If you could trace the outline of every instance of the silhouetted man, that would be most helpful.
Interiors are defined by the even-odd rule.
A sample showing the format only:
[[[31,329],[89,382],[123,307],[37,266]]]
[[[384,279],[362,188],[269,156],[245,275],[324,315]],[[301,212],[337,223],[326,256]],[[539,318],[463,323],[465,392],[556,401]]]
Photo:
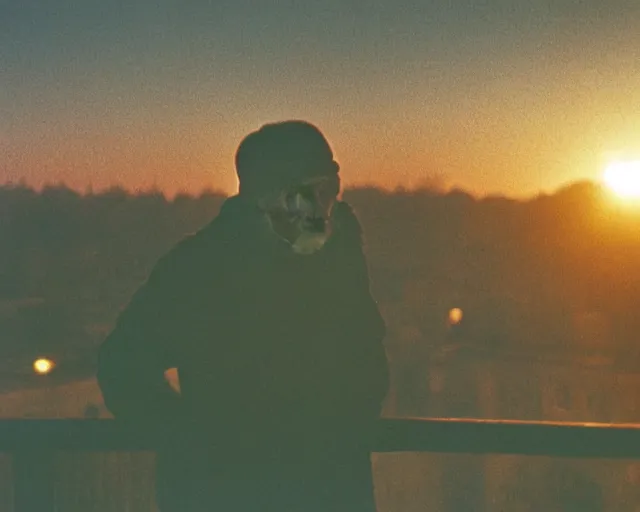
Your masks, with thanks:
[[[340,187],[338,165],[324,136],[312,125],[298,120],[266,125],[243,140],[235,154],[240,193],[226,200],[218,216],[199,232],[185,239],[159,261],[145,285],[138,291],[101,348],[98,376],[105,402],[115,417],[143,428],[164,428],[168,436],[158,455],[158,499],[162,511],[374,512],[369,441],[388,386],[388,369],[383,344],[385,326],[370,292],[360,226],[349,205],[337,199]],[[169,368],[178,368],[181,391],[174,392],[163,375]]]

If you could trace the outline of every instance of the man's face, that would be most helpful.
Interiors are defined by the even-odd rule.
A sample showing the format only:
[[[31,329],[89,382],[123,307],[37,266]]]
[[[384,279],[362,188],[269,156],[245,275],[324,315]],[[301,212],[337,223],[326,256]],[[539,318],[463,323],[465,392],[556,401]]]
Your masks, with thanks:
[[[321,249],[329,238],[332,232],[331,219],[331,214],[339,192],[340,185],[338,176],[312,178],[280,192],[270,199],[266,197],[261,201],[261,205],[267,216],[274,232],[289,242],[296,253],[301,254],[311,254]]]

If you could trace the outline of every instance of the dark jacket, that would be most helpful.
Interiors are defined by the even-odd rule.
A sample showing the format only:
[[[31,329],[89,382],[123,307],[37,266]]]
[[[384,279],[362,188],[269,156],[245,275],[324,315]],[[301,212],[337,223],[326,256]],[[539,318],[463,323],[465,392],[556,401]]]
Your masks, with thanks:
[[[308,257],[299,255],[267,229],[264,218],[238,195],[227,200],[217,218],[193,236],[187,237],[159,261],[146,283],[137,292],[100,349],[98,379],[107,406],[115,417],[151,431],[161,424],[167,433],[166,444],[159,450],[158,491],[161,510],[297,510],[354,511],[374,511],[368,444],[388,386],[388,370],[383,344],[385,326],[370,292],[360,226],[348,204],[339,201],[334,208],[334,233],[323,249]],[[177,367],[182,394],[176,395],[165,380],[164,371]]]

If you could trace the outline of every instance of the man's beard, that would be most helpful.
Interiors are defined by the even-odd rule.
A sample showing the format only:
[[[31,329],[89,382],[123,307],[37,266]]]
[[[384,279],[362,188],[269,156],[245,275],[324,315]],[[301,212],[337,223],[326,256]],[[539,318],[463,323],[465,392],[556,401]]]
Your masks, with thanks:
[[[337,185],[333,181],[322,179],[313,183],[307,184],[302,184],[296,189],[280,192],[275,198],[264,197],[264,211],[271,231],[277,236],[289,243],[294,253],[302,255],[311,255],[322,249],[332,234],[332,214]]]
[[[297,219],[294,221],[284,220],[278,216],[277,217],[267,214],[266,216],[268,229],[273,235],[287,242],[291,247],[294,253],[302,255],[311,255],[321,250],[329,239],[332,233],[330,221],[327,221],[325,227],[322,231],[309,228],[305,219]]]
[[[319,251],[326,243],[330,235],[329,233],[325,232],[320,233],[303,231],[294,242],[290,242],[293,250],[296,254],[309,255]]]

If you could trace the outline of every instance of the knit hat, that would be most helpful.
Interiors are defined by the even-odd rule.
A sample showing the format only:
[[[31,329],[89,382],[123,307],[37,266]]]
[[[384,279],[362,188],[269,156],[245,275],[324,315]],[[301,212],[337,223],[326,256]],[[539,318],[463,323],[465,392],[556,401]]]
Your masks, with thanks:
[[[240,184],[240,194],[255,193],[259,194],[288,187],[307,179],[323,176],[336,176],[339,170],[339,165],[333,158],[333,153],[326,139],[319,129],[308,122],[293,120],[283,122],[266,124],[243,139],[238,148],[235,157],[236,170]]]

